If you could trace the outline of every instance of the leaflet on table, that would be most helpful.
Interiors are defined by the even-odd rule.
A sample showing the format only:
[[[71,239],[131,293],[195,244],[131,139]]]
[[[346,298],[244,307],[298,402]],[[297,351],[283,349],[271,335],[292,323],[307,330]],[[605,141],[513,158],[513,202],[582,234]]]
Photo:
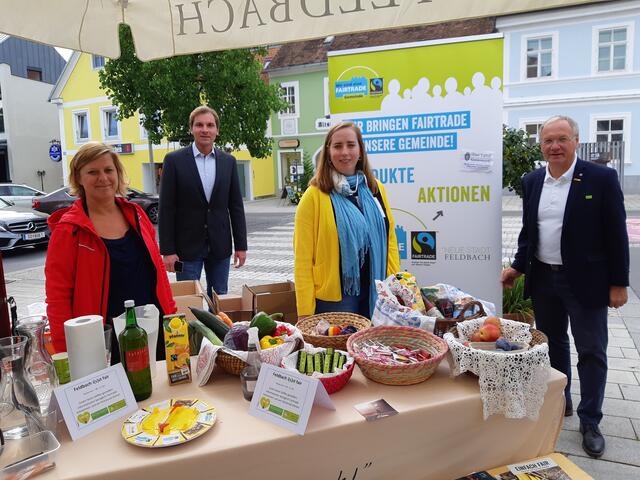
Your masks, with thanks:
[[[317,404],[327,409],[336,410],[322,383],[316,378],[309,377],[294,371],[288,370],[267,364],[263,364],[260,371],[250,407],[249,413],[254,416],[268,421],[292,431],[300,435],[304,434],[313,405]]]
[[[540,479],[567,480],[593,480],[593,478],[561,454],[555,452],[548,455],[536,458],[519,463],[496,468],[488,471],[488,473],[498,480]]]
[[[136,411],[138,407],[122,364],[117,364],[56,388],[54,394],[70,434],[73,440],[80,438],[106,425],[111,422]]]

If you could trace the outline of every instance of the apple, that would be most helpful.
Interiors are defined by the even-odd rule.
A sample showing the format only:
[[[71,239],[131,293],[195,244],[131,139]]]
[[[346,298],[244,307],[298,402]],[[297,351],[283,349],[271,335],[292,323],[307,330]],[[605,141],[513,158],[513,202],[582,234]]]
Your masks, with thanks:
[[[484,320],[484,325],[488,325],[490,324],[494,325],[499,329],[501,330],[501,319],[495,316],[489,316]]]
[[[470,339],[471,342],[479,342],[483,341],[479,333],[480,332],[477,332],[473,334]]]
[[[492,324],[488,324],[482,326],[479,331],[479,335],[484,342],[492,342],[497,340],[501,335],[500,329]]]

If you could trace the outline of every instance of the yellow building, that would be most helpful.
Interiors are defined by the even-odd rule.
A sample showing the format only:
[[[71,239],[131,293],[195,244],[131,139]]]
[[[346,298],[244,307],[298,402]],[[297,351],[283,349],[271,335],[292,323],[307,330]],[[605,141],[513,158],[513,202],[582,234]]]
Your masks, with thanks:
[[[50,96],[50,101],[58,106],[58,115],[63,155],[63,177],[66,185],[69,162],[80,146],[89,141],[100,141],[112,145],[119,154],[130,182],[130,186],[150,193],[157,192],[162,162],[166,154],[181,147],[177,143],[165,141],[161,144],[153,146],[153,161],[151,162],[148,142],[145,129],[141,127],[139,114],[123,120],[118,119],[117,110],[112,104],[99,83],[98,72],[104,65],[105,57],[84,53],[74,52],[68,62]],[[274,165],[271,157],[257,159],[252,157],[247,150],[240,150],[232,153],[238,161],[238,169],[243,197],[249,200],[274,194]]]

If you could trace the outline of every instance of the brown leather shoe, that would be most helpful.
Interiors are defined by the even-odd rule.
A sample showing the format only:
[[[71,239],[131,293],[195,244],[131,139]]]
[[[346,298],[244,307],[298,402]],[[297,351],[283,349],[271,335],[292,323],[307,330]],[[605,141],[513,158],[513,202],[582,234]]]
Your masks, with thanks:
[[[590,456],[597,459],[603,455],[605,448],[605,441],[597,425],[587,424],[580,423],[580,431],[583,436],[582,446],[585,452]]]

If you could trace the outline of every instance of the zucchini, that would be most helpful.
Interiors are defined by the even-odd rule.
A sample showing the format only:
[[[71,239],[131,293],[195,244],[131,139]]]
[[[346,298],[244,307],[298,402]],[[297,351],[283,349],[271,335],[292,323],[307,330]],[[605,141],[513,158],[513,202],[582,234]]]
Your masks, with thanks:
[[[298,372],[304,374],[306,369],[306,355],[307,355],[305,351],[299,351],[298,355],[297,368]]]
[[[188,320],[189,325],[192,325],[196,332],[200,333],[210,341],[214,345],[222,346],[223,342],[218,338],[214,332],[200,321],[196,319],[191,319],[193,320]]]
[[[308,375],[312,375],[313,371],[313,356],[308,354],[306,357],[306,374]]]
[[[215,335],[223,339],[231,328],[219,318],[213,314],[208,311],[192,307],[189,307],[194,316],[200,321],[207,327],[212,330]]]

